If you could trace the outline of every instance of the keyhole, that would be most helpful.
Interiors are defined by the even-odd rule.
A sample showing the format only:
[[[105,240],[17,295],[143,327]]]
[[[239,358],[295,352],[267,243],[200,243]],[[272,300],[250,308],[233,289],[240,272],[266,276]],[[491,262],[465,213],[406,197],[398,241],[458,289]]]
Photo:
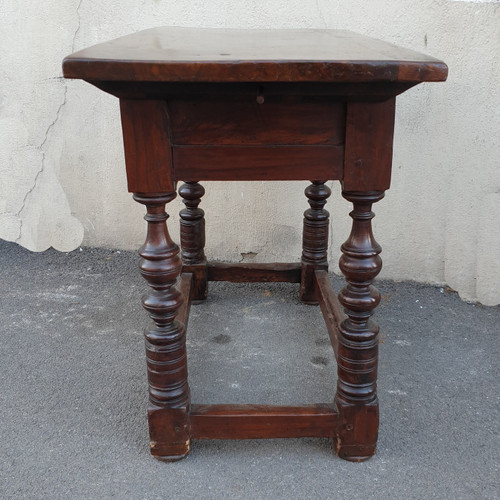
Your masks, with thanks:
[[[264,87],[260,86],[258,88],[258,94],[256,100],[258,104],[263,104],[265,100],[263,94],[263,88]]]

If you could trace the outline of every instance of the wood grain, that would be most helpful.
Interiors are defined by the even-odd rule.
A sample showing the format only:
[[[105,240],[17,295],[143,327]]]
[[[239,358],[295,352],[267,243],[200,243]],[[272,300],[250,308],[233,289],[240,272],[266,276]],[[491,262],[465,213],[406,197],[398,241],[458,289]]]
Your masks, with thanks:
[[[255,100],[261,91],[264,95],[267,103],[272,99],[276,102],[290,98],[310,99],[321,98],[329,101],[348,102],[373,102],[382,101],[398,95],[419,83],[417,82],[349,82],[277,82],[186,82],[150,81],[114,81],[88,80],[91,84],[104,91],[117,97],[127,99],[196,100],[200,102],[219,100],[222,95],[226,103],[232,103],[244,99]]]
[[[204,212],[199,206],[201,199],[205,192],[204,188],[197,182],[187,182],[180,187],[178,191],[186,207],[180,211],[180,230],[182,257],[183,266],[188,265],[194,266],[192,275],[193,281],[191,293],[192,300],[199,301],[205,300],[207,293],[207,280],[206,259],[204,251],[205,241],[205,225]]]
[[[346,82],[408,81],[415,82],[445,80],[448,69],[443,62],[429,56],[355,33],[338,30],[251,30],[163,27],[146,30],[82,50],[66,57],[63,63],[63,73],[66,78],[79,78],[87,80],[201,82],[304,82],[313,81]]]
[[[226,101],[212,100],[205,102],[182,100],[176,100],[168,102],[168,110],[171,122],[172,142],[176,145],[340,145],[344,143],[345,127],[345,104],[331,101],[304,102],[300,99],[290,99],[278,102],[268,99],[265,92],[259,94],[257,88],[255,95],[245,100],[228,103]],[[264,101],[260,104],[256,101],[259,97]]]
[[[299,295],[301,301],[308,304],[317,304],[316,290],[314,278],[314,271],[318,269],[328,270],[328,258],[329,212],[324,208],[331,191],[329,187],[325,185],[325,181],[313,181],[304,191],[310,206],[304,213],[303,224],[302,251],[301,261],[302,267]]]
[[[175,192],[156,196],[133,195],[136,201],[146,206],[147,236],[145,242],[139,251],[140,258],[139,265],[141,274],[150,286],[149,292],[143,296],[142,303],[153,323],[144,330],[145,339],[149,393],[149,405],[148,409],[151,453],[159,457],[167,457],[171,460],[179,459],[189,453],[188,415],[189,405],[189,388],[187,378],[187,367],[185,337],[185,327],[181,319],[188,312],[186,307],[182,312],[183,297],[176,284],[181,270],[178,246],[170,239],[166,223],[165,204],[175,198]],[[187,284],[183,283],[185,293]]]
[[[192,437],[196,439],[252,439],[275,438],[308,437],[333,437],[336,432],[338,414],[333,405],[313,405],[296,407],[257,405],[193,405],[190,412],[191,432]]]
[[[348,103],[347,108],[347,117],[344,164],[344,171],[342,185],[344,191],[383,191],[389,189],[391,177],[395,107],[395,97],[383,102],[369,103]]]
[[[339,325],[345,318],[340,304],[333,290],[327,270],[317,270],[314,274],[315,283],[317,292],[317,296],[320,307],[327,329],[336,359],[338,355],[338,347]]]
[[[179,28],[148,29],[71,54],[62,63],[65,78],[80,78],[120,98],[128,186],[135,200],[147,207],[147,239],[139,251],[141,272],[151,288],[142,301],[153,322],[145,331],[149,392],[148,414],[152,455],[165,460],[176,460],[190,453],[190,439],[232,439],[297,437],[332,437],[339,457],[358,462],[375,454],[379,419],[377,394],[378,326],[370,319],[381,295],[371,284],[381,268],[380,249],[371,232],[372,204],[382,198],[390,183],[395,104],[395,96],[422,82],[446,80],[447,66],[437,59],[350,32],[333,30],[244,30]],[[337,359],[338,379],[334,404],[303,406],[229,405],[190,405],[185,340],[185,332],[191,301],[205,298],[207,280],[299,282],[302,301],[319,302]],[[304,215],[303,248],[301,264],[207,264],[204,252],[204,212],[199,206],[204,192],[199,180],[232,181],[259,180],[307,180],[313,183],[305,190],[310,206]],[[348,282],[336,299],[327,276],[328,212],[323,209],[329,194],[326,180],[342,180],[343,196],[353,204],[351,234],[342,247],[340,267]],[[167,230],[165,204],[175,198],[176,181],[185,181],[179,192],[186,206],[180,215],[183,265]]]
[[[301,263],[254,263],[250,264],[244,263],[230,263],[214,262],[208,264],[208,281],[215,281],[244,282],[283,282],[300,283]]]
[[[180,180],[236,180],[240,181],[249,180],[308,180],[311,176],[328,180],[341,179],[343,172],[343,147],[337,146],[237,146],[177,146],[172,149],[175,168],[175,179]]]
[[[348,284],[339,292],[339,300],[344,308],[346,317],[339,325],[337,366],[338,370],[337,392],[335,400],[341,416],[341,424],[336,441],[336,450],[340,457],[353,461],[365,460],[374,454],[377,442],[379,417],[377,391],[378,343],[379,326],[370,318],[380,301],[380,292],[371,284],[382,268],[382,262],[380,256],[381,248],[373,236],[371,222],[374,216],[371,205],[383,198],[384,192],[362,192],[348,193],[344,191],[343,196],[353,204],[351,233],[346,241],[341,247],[342,255],[339,261],[339,266]]]
[[[191,300],[193,284],[193,274],[187,273],[182,272],[179,280],[178,289],[181,294],[183,299],[182,303],[177,312],[176,317],[177,320],[184,325],[184,327],[187,331],[188,325],[190,308],[191,304]]]
[[[175,191],[175,183],[171,174],[172,168],[172,157],[168,127],[168,115],[165,101],[145,100],[141,101],[122,99],[120,105],[128,187],[129,192],[138,193],[169,193]]]

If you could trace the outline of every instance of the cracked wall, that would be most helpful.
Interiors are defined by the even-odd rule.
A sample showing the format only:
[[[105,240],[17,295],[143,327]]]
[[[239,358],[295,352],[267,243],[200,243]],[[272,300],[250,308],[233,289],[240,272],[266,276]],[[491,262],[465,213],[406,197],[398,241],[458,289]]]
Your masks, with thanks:
[[[63,251],[71,250],[81,242],[83,235],[82,225],[72,214],[67,198],[58,177],[60,166],[60,152],[66,140],[60,122],[66,102],[67,88],[60,76],[60,63],[58,59],[72,48],[79,21],[71,5],[61,8],[57,2],[7,2],[0,7],[0,26],[3,40],[0,55],[0,177],[1,181],[0,216],[0,237],[11,241],[15,241],[31,250],[43,250],[52,246]]]
[[[61,60],[70,52],[141,29],[162,25],[264,28],[297,27],[350,29],[444,59],[451,69],[448,83],[423,84],[398,98],[392,189],[376,207],[375,236],[383,247],[384,268],[381,277],[447,284],[458,291],[464,298],[490,304],[500,303],[500,264],[497,256],[500,245],[500,232],[494,222],[500,218],[500,169],[499,161],[500,99],[498,82],[500,78],[499,2],[453,2],[446,0],[395,3],[384,0],[302,0],[255,2],[232,0],[162,2],[158,0],[107,2],[100,0],[49,1],[3,0],[0,6],[0,27],[3,35],[0,62],[0,236],[38,252],[51,246],[67,252],[81,244],[127,249],[137,249],[144,237],[143,209],[127,194],[117,100],[82,82],[61,80]],[[300,257],[302,211],[308,207],[303,193],[305,183],[256,183],[206,183],[207,193],[202,203],[207,215],[207,254],[214,259],[265,261],[295,261]],[[349,207],[341,197],[337,183],[332,183],[332,195],[327,205],[332,217],[331,240],[331,265],[337,271],[338,249],[349,233]],[[179,199],[170,204],[172,234],[177,235]]]

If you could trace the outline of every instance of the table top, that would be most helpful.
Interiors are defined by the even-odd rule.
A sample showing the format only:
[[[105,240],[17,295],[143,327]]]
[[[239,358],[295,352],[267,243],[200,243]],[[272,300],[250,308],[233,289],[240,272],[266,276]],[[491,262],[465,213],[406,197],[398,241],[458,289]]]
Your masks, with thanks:
[[[378,40],[347,31],[306,29],[284,30],[255,30],[163,27],[143,31],[84,49],[65,58],[63,64],[64,77],[96,81],[194,82],[398,82],[445,81],[447,74],[447,65],[437,59]]]

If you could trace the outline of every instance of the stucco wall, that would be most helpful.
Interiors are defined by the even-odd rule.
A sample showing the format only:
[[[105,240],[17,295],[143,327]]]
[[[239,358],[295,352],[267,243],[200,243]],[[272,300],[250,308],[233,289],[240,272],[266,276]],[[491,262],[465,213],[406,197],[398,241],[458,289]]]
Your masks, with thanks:
[[[259,2],[232,0],[197,1],[125,0],[115,1],[3,0],[0,5],[0,28],[2,35],[0,59],[0,236],[38,252],[51,246],[65,252],[81,244],[127,249],[137,248],[144,238],[143,208],[133,202],[126,189],[117,100],[82,82],[61,80],[61,58],[75,50],[141,29],[161,25],[264,28],[301,27],[350,29],[442,58],[451,68],[448,83],[420,85],[398,98],[392,190],[376,205],[375,236],[384,248],[382,277],[445,284],[459,291],[461,297],[491,305],[500,303],[500,35],[500,3],[433,0],[391,2],[387,0],[270,0]],[[243,255],[257,261],[295,261],[300,254],[302,212],[306,207],[302,183],[206,183],[207,194],[202,205],[207,214],[208,256],[215,259],[241,260]],[[348,207],[335,182],[329,208],[332,218],[332,265],[335,270],[340,246],[349,233]],[[179,205],[178,199],[170,205],[172,231],[176,235]]]

